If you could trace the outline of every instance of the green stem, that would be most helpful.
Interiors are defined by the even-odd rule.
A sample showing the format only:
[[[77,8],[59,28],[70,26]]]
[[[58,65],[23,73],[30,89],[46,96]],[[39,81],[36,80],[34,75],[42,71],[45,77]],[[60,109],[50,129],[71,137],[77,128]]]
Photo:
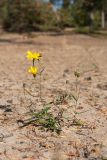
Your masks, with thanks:
[[[35,65],[35,59],[33,59],[33,68]]]
[[[42,100],[42,86],[41,82],[42,84],[42,79],[41,66],[40,61],[38,61],[39,63],[40,75],[39,73],[40,77],[39,75],[40,78],[39,81],[40,79],[39,84],[39,95],[41,102]]]

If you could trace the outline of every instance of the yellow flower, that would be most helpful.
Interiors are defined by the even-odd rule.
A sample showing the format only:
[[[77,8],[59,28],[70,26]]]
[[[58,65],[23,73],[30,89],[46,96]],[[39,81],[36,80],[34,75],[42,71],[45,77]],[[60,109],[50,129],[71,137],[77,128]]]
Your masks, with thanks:
[[[38,72],[38,68],[36,67],[31,66],[28,70],[29,73],[33,74],[34,78]]]
[[[40,60],[41,56],[42,57],[40,53],[36,52],[34,52],[28,51],[27,54],[27,58],[31,60]]]

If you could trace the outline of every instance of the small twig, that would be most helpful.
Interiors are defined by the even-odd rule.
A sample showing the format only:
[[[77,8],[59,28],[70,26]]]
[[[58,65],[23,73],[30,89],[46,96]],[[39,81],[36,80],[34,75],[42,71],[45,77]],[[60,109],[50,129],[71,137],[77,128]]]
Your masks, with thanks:
[[[17,122],[19,126],[19,128],[22,128],[31,124],[39,119],[39,118],[34,117],[36,118],[29,120],[31,119],[29,119],[25,121],[21,120],[17,120]],[[20,126],[20,124],[21,124],[21,125]]]
[[[31,96],[34,97],[38,97],[36,95],[30,94],[32,93],[25,88],[25,84],[23,84],[24,94],[26,92],[27,93]]]

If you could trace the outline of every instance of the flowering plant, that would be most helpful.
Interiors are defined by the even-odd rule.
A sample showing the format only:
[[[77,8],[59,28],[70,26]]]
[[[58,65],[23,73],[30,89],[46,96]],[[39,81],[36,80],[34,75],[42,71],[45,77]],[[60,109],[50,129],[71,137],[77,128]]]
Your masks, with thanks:
[[[26,57],[30,60],[32,60],[32,65],[28,70],[28,72],[32,74],[34,78],[35,78],[38,73],[38,69],[35,65],[35,61],[38,60],[36,61],[40,61],[40,60],[42,56],[39,52],[37,52],[27,51],[27,56]]]

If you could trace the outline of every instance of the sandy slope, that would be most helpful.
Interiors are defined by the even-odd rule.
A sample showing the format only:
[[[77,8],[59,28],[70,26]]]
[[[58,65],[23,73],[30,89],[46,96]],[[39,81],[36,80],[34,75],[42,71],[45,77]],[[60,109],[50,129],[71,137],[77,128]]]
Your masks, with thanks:
[[[36,34],[33,38],[25,36],[13,34],[4,34],[6,33],[0,35],[0,160],[39,160],[52,159],[57,160],[60,156],[59,160],[66,159],[77,159],[82,160],[86,159],[93,160],[98,160],[107,159],[107,40],[104,38],[93,37],[81,35],[46,35]],[[68,93],[72,93],[76,96],[75,83],[76,79],[73,71],[78,70],[81,75],[79,79],[78,86],[80,90],[79,97],[80,97],[78,102],[76,111],[82,114],[76,115],[83,125],[81,126],[72,125],[74,106],[74,100],[69,100],[65,103],[57,105],[52,104],[52,110],[56,112],[59,107],[65,109],[65,115],[71,119],[71,122],[63,124],[62,131],[60,135],[48,132],[44,132],[35,127],[29,126],[22,129],[18,129],[17,119],[25,119],[24,114],[30,110],[28,109],[33,109],[37,110],[43,106],[41,104],[37,98],[33,99],[28,95],[24,95],[23,90],[23,83],[26,83],[27,87],[33,90],[33,94],[37,94],[38,89],[37,87],[39,79],[36,80],[36,84],[33,84],[32,77],[27,73],[27,69],[32,62],[27,61],[25,57],[26,50],[41,51],[43,56],[42,64],[45,68],[42,84],[43,86],[43,97],[47,103],[60,94],[62,94],[66,91]],[[34,102],[32,106],[28,107],[31,103],[30,99]]]

